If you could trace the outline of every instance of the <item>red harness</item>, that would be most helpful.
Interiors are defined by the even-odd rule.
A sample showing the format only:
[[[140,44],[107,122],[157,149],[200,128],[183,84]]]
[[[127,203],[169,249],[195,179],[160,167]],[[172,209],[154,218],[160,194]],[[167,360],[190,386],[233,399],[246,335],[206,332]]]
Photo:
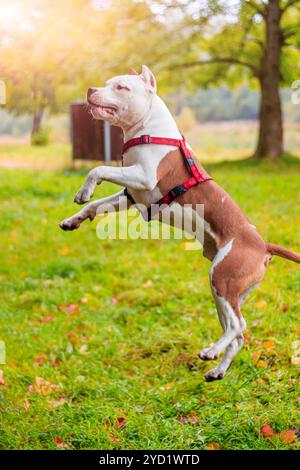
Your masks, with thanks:
[[[199,170],[195,162],[191,153],[187,147],[184,136],[180,139],[176,139],[161,137],[153,137],[149,135],[144,135],[132,139],[123,144],[123,154],[130,148],[138,145],[153,144],[175,146],[179,148],[183,157],[192,176],[188,180],[172,189],[157,202],[155,204],[159,206],[163,204],[169,205],[175,198],[186,192],[191,188],[196,185],[212,179],[205,171],[204,169]],[[125,195],[134,203],[135,203],[134,199],[128,192],[127,188],[125,188]],[[148,220],[150,220],[150,216],[151,206],[148,210]]]

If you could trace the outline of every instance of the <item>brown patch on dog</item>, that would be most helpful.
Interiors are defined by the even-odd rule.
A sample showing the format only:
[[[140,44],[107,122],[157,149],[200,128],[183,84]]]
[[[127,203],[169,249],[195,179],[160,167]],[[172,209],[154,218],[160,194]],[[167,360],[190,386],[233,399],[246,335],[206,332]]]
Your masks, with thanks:
[[[228,254],[214,269],[212,283],[218,295],[229,301],[238,316],[240,313],[238,304],[240,295],[262,279],[266,268],[265,264],[268,255],[264,241],[232,198],[212,179],[195,186],[177,198],[176,202],[182,205],[189,204],[196,210],[196,204],[204,204],[204,219],[209,224],[212,235],[206,231],[204,238],[203,255],[212,261],[218,250],[233,239],[232,249]],[[165,194],[177,185],[192,177],[179,150],[175,150],[167,154],[160,163],[157,170],[158,187],[161,193]],[[197,162],[197,167],[202,168]]]

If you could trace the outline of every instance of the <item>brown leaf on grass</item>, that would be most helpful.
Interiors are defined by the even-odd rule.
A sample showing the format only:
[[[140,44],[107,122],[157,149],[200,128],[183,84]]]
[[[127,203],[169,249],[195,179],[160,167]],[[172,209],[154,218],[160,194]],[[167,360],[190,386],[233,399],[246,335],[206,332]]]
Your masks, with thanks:
[[[80,302],[84,304],[88,303],[91,297],[90,294],[86,294],[81,298]]]
[[[69,254],[71,250],[70,249],[69,247],[62,247],[59,251],[59,252],[61,255],[65,255]]]
[[[47,381],[40,377],[36,377],[35,380],[34,384],[33,384],[28,387],[28,391],[31,393],[37,393],[46,396],[54,392],[59,390],[58,386]]]
[[[153,283],[153,281],[149,279],[149,280],[146,281],[142,286],[143,288],[147,288],[152,287]]]
[[[45,316],[42,320],[41,318],[41,323],[48,323],[50,321],[54,320],[55,317],[51,315],[49,315]]]
[[[220,445],[218,443],[214,442],[210,443],[205,446],[205,450],[220,450]]]
[[[62,305],[58,307],[59,309],[59,310],[63,311],[68,314],[79,314],[79,308],[78,304],[74,303],[73,303],[66,305]]]
[[[175,386],[176,384],[177,383],[173,382],[160,387],[160,390],[166,391],[164,390],[169,390]]]
[[[268,305],[268,303],[264,300],[263,299],[259,301],[256,304],[256,306],[260,309],[265,309]]]
[[[300,357],[292,357],[291,360],[291,364],[294,365],[300,365]]]
[[[55,358],[54,358],[51,363],[51,366],[54,366],[52,367],[60,365],[60,363],[59,359]]]
[[[279,307],[279,308],[281,312],[285,312],[289,310],[289,305],[284,303],[281,303]]]
[[[0,385],[5,385],[4,374],[2,370],[0,370]]]
[[[293,330],[295,332],[299,335],[300,335],[300,329],[295,327]]]
[[[121,430],[125,429],[126,424],[125,423],[125,419],[124,417],[120,417],[117,419],[117,423],[114,427],[114,429],[116,429],[117,431],[117,429]]]
[[[272,341],[265,341],[267,342],[263,342],[263,344],[262,344],[264,348],[268,350],[275,349],[275,343]]]
[[[37,357],[36,358],[34,362],[35,365],[39,366],[45,363],[47,358],[46,357],[43,353],[42,355],[41,355]]]
[[[278,435],[278,436],[282,443],[287,444],[293,443],[297,441],[297,436],[295,432],[295,430],[289,429],[290,430],[285,430],[280,432]]]
[[[268,363],[262,360],[259,360],[256,364],[257,367],[259,367],[263,368],[268,367]]]
[[[250,344],[251,340],[250,335],[248,330],[247,330],[243,332],[245,343],[248,346]]]
[[[111,433],[110,432],[109,437],[112,443],[117,444],[121,444],[122,442],[122,440],[115,435],[117,434]]]
[[[27,410],[28,410],[30,406],[30,403],[27,397],[26,399],[25,397],[24,402],[24,409]]]
[[[60,406],[62,406],[68,402],[66,398],[62,397],[61,398],[52,400],[51,399],[48,403],[51,409],[52,408],[56,408]]]
[[[185,354],[179,354],[179,356],[175,359],[174,359],[173,363],[175,367],[179,366],[181,364],[185,365],[189,370],[193,368],[195,364],[195,360],[194,356],[189,356]]]
[[[262,351],[256,350],[252,353],[252,361],[255,366],[259,360],[260,357],[262,353]]]
[[[61,438],[54,438],[53,440],[57,445],[58,448],[63,448],[67,449],[71,448],[71,445],[69,443],[65,442],[63,442]]]
[[[294,365],[299,365],[300,363],[300,342],[298,339],[297,341],[293,341],[291,344],[291,364]]]
[[[263,437],[270,438],[274,436],[275,434],[275,432],[269,425],[265,424],[261,426],[261,435],[262,433]]]
[[[191,412],[189,416],[181,416],[179,419],[180,423],[183,424],[195,424],[197,423],[199,419],[195,412]]]

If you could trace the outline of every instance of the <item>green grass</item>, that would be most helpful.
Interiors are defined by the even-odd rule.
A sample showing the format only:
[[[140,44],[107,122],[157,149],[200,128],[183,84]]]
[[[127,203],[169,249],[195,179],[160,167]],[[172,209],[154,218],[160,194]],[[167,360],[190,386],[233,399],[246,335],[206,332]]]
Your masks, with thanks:
[[[277,432],[300,427],[299,366],[291,364],[291,342],[299,340],[300,286],[300,266],[278,258],[273,259],[263,283],[250,297],[243,310],[248,326],[246,346],[237,357],[225,379],[214,383],[205,383],[203,376],[212,365],[197,358],[197,352],[220,336],[221,330],[210,293],[208,277],[209,264],[199,252],[181,250],[181,241],[129,241],[99,240],[96,235],[97,222],[85,223],[77,232],[63,233],[57,223],[77,209],[72,203],[73,195],[83,182],[85,171],[43,171],[1,169],[1,220],[0,280],[1,284],[1,338],[6,344],[7,362],[2,368],[6,385],[0,385],[1,424],[0,445],[2,449],[55,449],[61,445],[59,439],[72,449],[204,449],[217,444],[223,449],[279,449],[298,448],[298,444],[283,443],[279,438],[267,439],[258,433],[264,423],[269,425]],[[299,205],[300,165],[297,159],[287,158],[277,164],[250,161],[214,164],[208,167],[214,178],[230,192],[266,239],[300,251],[299,232]],[[97,191],[97,196],[110,194],[117,188],[105,182]],[[32,387],[37,376],[58,386]],[[253,359],[253,353],[260,356],[258,366]]]

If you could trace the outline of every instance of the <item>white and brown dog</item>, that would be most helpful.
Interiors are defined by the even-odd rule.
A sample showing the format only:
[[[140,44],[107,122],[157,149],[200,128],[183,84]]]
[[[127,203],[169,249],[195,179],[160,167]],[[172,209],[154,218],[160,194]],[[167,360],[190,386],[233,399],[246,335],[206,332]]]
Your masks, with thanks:
[[[181,207],[187,205],[194,207],[198,204],[204,204],[204,226],[203,255],[213,262],[210,271],[211,290],[224,333],[218,341],[211,347],[203,349],[199,355],[202,360],[214,360],[225,350],[220,363],[206,374],[206,380],[210,381],[223,378],[234,357],[242,347],[244,341],[243,332],[247,326],[239,310],[250,291],[257,286],[263,278],[270,258],[275,255],[300,263],[300,254],[270,243],[266,243],[229,195],[213,179],[208,179],[200,184],[195,184],[187,191],[177,196],[171,205]],[[109,181],[127,188],[114,195],[93,202],[85,206],[80,212],[61,222],[60,227],[64,230],[72,230],[77,228],[87,219],[93,220],[101,206],[111,207],[115,210],[119,210],[120,196],[127,196],[127,209],[134,201],[148,207],[154,204],[175,187],[191,176],[178,145],[150,145],[136,145],[129,148],[124,155],[124,167],[112,167],[100,166],[90,171],[85,182],[75,197],[75,203],[82,204],[88,202],[93,195],[96,186],[103,181]],[[123,129],[125,142],[144,135],[180,140],[182,137],[172,116],[164,103],[156,94],[156,79],[147,67],[143,66],[141,75],[131,69],[128,75],[115,77],[107,82],[104,88],[89,89],[87,98],[93,118],[104,120]],[[204,171],[197,162],[197,169]]]

